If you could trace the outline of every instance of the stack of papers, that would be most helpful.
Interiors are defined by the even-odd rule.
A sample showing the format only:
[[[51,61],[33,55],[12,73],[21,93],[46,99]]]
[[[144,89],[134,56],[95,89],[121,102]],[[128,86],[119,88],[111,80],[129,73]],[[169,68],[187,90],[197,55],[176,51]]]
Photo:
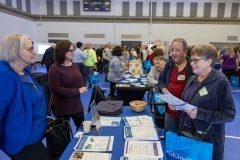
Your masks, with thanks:
[[[111,158],[112,154],[108,153],[96,153],[84,152],[74,151],[69,160],[111,160]]]
[[[84,135],[80,137],[75,147],[74,148],[75,151],[86,151],[101,152],[105,152],[112,151],[113,144],[114,138],[114,136],[84,136]]]
[[[158,141],[125,141],[124,154],[124,156],[135,157],[140,157],[157,158],[163,158],[163,154],[160,142]]]
[[[138,126],[132,127],[128,126],[124,126],[124,138],[127,140],[159,140],[156,130],[154,127]]]
[[[100,120],[101,126],[116,127],[118,127],[119,126],[121,121],[121,117],[114,117],[100,116]],[[92,121],[93,126],[95,123],[93,118]]]
[[[123,117],[123,120],[125,124],[125,126],[143,126],[154,127],[154,123],[152,117],[150,116],[145,115],[141,116],[135,116],[127,117]]]

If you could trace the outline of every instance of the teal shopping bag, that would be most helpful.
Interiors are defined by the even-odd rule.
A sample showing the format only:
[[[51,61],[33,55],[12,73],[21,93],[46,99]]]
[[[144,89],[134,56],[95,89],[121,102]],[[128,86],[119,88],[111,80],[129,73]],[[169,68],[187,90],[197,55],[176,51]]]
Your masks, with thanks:
[[[212,160],[213,144],[193,139],[183,136],[178,136],[177,134],[168,131],[166,134],[166,142],[165,155],[167,160],[177,160],[181,159],[188,160]]]
[[[239,78],[236,76],[231,76],[231,77],[230,81],[232,86],[238,86],[239,84]]]
[[[98,74],[94,74],[90,76],[90,83],[93,84],[99,83],[99,75]]]
[[[161,93],[155,93],[152,97],[154,103],[156,103],[156,109],[157,107],[158,113],[162,116],[164,116],[166,111],[165,101],[163,101],[160,97]],[[162,104],[157,104],[158,103],[164,103]]]
[[[149,60],[148,60],[144,62],[144,68],[145,70],[150,71],[150,70],[152,67],[151,61]]]

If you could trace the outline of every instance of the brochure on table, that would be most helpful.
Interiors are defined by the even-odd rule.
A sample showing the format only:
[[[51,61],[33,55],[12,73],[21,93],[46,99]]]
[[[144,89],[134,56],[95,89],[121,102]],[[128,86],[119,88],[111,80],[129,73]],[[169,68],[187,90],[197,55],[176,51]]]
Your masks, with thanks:
[[[160,95],[159,98],[171,105],[176,107],[176,110],[193,110],[197,108],[197,107],[187,103],[178,98],[174,96],[169,92],[165,92],[165,94]]]
[[[160,142],[161,141],[125,141],[124,152],[124,156],[138,156],[152,158],[163,158],[163,154],[162,149]]]
[[[119,159],[121,160],[164,160],[161,158],[153,158],[145,157],[131,156],[133,157],[129,156],[124,156]]]
[[[118,127],[119,126],[121,121],[121,117],[112,117],[100,116],[100,120],[101,126],[114,127]],[[95,121],[93,117],[92,122],[92,124],[95,124]]]
[[[93,114],[93,118],[95,122],[96,128],[99,136],[101,132],[101,123],[99,114],[97,109],[95,99],[90,106],[92,114]]]
[[[102,153],[86,152],[74,151],[69,160],[111,160],[111,158],[112,154],[108,153]]]
[[[132,127],[128,126],[124,126],[124,138],[127,140],[159,140],[157,132],[155,128],[154,127],[138,126],[134,126]]]
[[[77,143],[74,148],[75,151],[83,151],[100,152],[105,152],[112,151],[113,144],[114,138],[114,136],[84,136],[84,135],[80,137]]]
[[[152,117],[145,115],[141,116],[137,116],[125,117],[122,118],[125,124],[125,126],[150,126],[154,127],[154,123]]]

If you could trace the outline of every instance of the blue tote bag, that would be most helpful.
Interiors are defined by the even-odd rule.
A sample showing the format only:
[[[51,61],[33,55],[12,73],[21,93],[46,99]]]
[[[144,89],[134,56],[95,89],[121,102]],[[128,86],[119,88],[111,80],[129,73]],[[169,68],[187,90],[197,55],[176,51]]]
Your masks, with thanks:
[[[192,160],[212,160],[213,144],[197,140],[183,136],[178,136],[177,134],[168,131],[166,134],[166,142],[165,155],[167,160],[177,160],[181,159]]]
[[[231,76],[231,77],[230,81],[232,86],[238,86],[239,84],[239,78],[236,76]]]
[[[150,71],[150,70],[152,67],[151,61],[149,60],[148,60],[144,62],[144,66],[145,70]]]
[[[90,76],[90,83],[93,84],[99,83],[99,75],[98,74],[94,74]]]
[[[161,93],[155,93],[152,98],[154,103],[164,103],[162,104],[157,104],[156,107],[158,111],[158,113],[162,116],[166,115],[165,114],[166,109],[165,105],[165,101],[163,101],[160,97]]]

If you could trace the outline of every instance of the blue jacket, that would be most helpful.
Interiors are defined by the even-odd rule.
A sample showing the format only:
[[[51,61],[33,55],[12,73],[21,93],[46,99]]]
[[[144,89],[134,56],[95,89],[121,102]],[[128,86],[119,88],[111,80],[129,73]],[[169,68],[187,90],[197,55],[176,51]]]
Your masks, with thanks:
[[[109,71],[107,79],[110,81],[115,83],[123,78],[123,74],[124,70],[123,69],[123,65],[119,57],[117,56],[112,56],[110,60],[109,67]]]
[[[213,69],[207,79],[200,83],[199,87],[193,92],[187,102],[193,105],[198,107],[196,119],[196,126],[198,131],[206,131],[208,127],[212,124],[212,125],[206,136],[206,141],[212,143],[214,147],[213,150],[213,160],[222,160],[224,151],[225,133],[225,123],[234,121],[235,116],[236,112],[234,100],[232,95],[230,83],[226,77],[223,73]],[[191,86],[197,77],[197,75],[193,75],[188,80],[182,95],[186,92],[187,88]],[[208,94],[201,96],[198,91],[205,87],[208,93]],[[190,119],[187,115],[187,123],[191,123]]]
[[[162,88],[168,88],[168,83],[169,85],[170,78],[172,71],[172,69],[174,65],[175,64],[173,60],[171,60],[167,62],[164,69],[160,74],[159,78],[158,87],[158,88],[161,93]],[[192,69],[190,63],[190,57],[187,57],[187,66],[186,64],[187,75],[186,80],[192,75],[193,75]]]
[[[4,61],[0,61],[0,149],[8,154],[17,154],[22,150],[25,145],[29,145],[34,143],[42,139],[44,135],[46,130],[47,120],[46,116],[47,114],[47,108],[46,106],[44,92],[42,88],[35,80],[27,68],[23,70],[29,75],[37,88],[33,89],[33,84],[26,85],[21,79],[19,75],[11,69],[9,63]]]

